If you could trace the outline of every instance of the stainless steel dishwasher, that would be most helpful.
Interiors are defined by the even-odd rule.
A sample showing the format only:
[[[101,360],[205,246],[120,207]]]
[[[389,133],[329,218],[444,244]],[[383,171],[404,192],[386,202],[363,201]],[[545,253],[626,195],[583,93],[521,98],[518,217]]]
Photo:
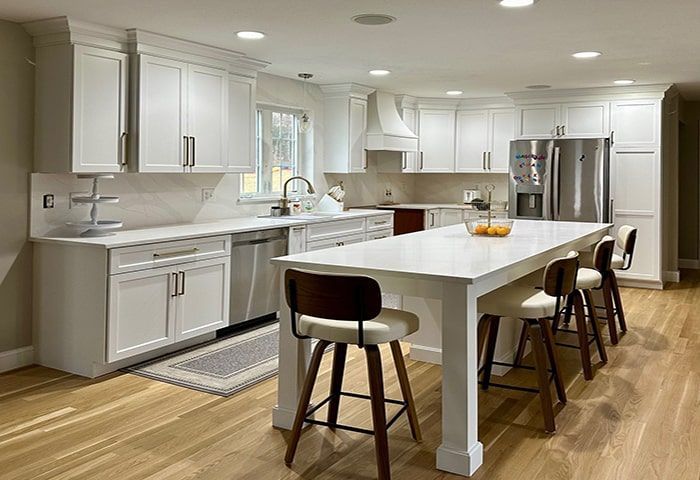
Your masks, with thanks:
[[[287,254],[287,229],[275,229],[232,235],[231,290],[230,325],[265,316],[278,312],[280,307],[280,294],[279,267],[272,265],[269,259]]]

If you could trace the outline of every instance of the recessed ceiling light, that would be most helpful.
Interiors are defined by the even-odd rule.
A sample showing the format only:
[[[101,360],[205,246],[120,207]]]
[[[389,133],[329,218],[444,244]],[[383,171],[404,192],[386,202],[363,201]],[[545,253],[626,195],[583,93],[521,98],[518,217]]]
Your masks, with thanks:
[[[615,79],[614,84],[619,85],[630,85],[635,83],[636,81],[637,80],[629,79],[619,79],[621,80],[616,80]]]
[[[250,40],[254,40],[261,39],[265,37],[265,35],[263,32],[255,31],[240,31],[235,34],[239,37],[238,38]]]
[[[582,59],[594,58],[602,55],[602,53],[597,51],[583,51],[581,52],[577,52],[571,55],[575,58]]]
[[[651,62],[645,61],[641,62],[639,62],[638,65],[643,66],[647,66],[651,65]]]
[[[451,95],[454,96],[463,94],[463,91],[459,90],[450,90],[445,92],[447,95]]]
[[[538,0],[500,0],[500,5],[506,7],[523,7],[532,5]]]
[[[531,85],[524,87],[528,89],[538,90],[543,89],[547,89],[551,88],[551,85],[541,84],[534,84],[536,85]]]
[[[390,74],[391,73],[389,70],[383,69],[375,69],[369,71],[369,74],[375,76],[385,76]]]
[[[396,18],[392,16],[383,14],[362,14],[352,17],[353,21],[359,24],[372,26],[383,25],[396,21]]]

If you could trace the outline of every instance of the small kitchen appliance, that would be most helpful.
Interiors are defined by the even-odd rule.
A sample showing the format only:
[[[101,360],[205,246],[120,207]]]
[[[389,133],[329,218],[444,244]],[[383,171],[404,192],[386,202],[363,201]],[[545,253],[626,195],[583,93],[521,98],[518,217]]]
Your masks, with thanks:
[[[480,198],[481,194],[480,190],[464,190],[463,193],[463,203],[466,204],[470,204],[475,200],[479,198]]]

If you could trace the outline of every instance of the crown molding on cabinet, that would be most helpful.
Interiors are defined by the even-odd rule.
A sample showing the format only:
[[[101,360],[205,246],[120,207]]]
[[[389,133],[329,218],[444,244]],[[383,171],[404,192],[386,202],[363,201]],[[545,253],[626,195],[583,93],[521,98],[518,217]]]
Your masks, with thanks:
[[[344,97],[357,98],[366,100],[368,95],[375,91],[375,88],[353,83],[343,83],[341,84],[332,84],[320,85],[320,88],[326,99],[338,97]]]
[[[479,109],[513,108],[513,100],[504,96],[502,97],[493,97],[473,98],[455,99],[433,98],[417,98],[417,104],[418,108],[423,109],[462,110]]]
[[[565,103],[574,100],[579,100],[584,101],[588,99],[594,98],[598,100],[610,100],[608,101],[630,99],[632,100],[641,98],[648,99],[652,98],[657,99],[663,99],[667,91],[673,87],[673,84],[651,84],[647,85],[616,86],[604,87],[597,87],[574,89],[567,89],[525,92],[510,92],[505,94],[518,104],[531,104],[547,102],[548,103]]]
[[[267,67],[269,63],[264,61],[248,57],[244,53],[212,46],[138,29],[127,29],[127,36],[129,53],[147,54],[179,61],[185,61],[191,63],[203,64],[227,69],[231,73],[254,77],[258,71]]]
[[[64,44],[77,44],[120,51],[125,51],[127,44],[127,31],[90,23],[63,16],[24,23],[23,27],[33,38],[34,47],[41,47]]]
[[[417,102],[417,98],[412,96],[406,95],[396,95],[395,100],[398,109],[403,109],[401,108],[413,109],[417,108],[418,104]]]

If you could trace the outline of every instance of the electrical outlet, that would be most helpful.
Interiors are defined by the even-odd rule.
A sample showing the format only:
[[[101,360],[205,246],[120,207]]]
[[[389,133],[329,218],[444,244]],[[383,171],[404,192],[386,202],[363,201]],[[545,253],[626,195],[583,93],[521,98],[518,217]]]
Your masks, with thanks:
[[[215,189],[213,188],[202,188],[201,193],[201,198],[202,202],[206,202],[212,200],[214,197],[214,193]]]
[[[55,198],[53,194],[45,194],[43,197],[43,208],[46,209],[50,209],[54,208],[55,204]]]
[[[88,204],[74,203],[73,200],[74,197],[83,197],[92,195],[92,193],[90,192],[70,192],[69,195],[69,202],[68,206],[70,210],[71,209],[77,207],[85,207],[89,206]]]

